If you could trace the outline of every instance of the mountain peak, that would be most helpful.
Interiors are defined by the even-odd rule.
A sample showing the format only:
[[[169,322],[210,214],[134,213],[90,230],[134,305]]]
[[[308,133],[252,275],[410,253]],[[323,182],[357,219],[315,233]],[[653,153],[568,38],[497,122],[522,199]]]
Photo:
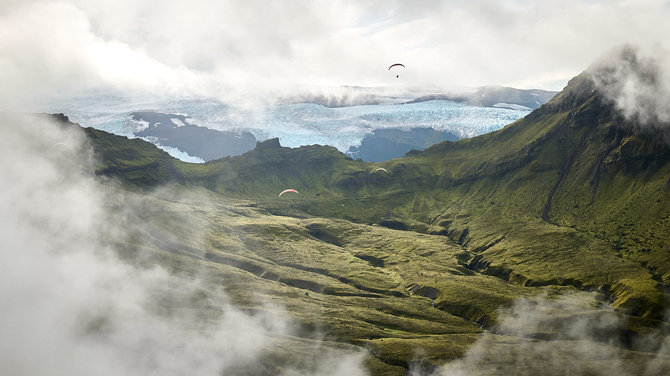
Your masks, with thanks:
[[[279,140],[279,138],[274,137],[276,138],[272,138],[262,141],[258,141],[256,144],[256,150],[263,150],[278,149],[282,148],[282,147]]]
[[[570,80],[565,88],[561,91],[553,98],[543,106],[544,109],[553,112],[563,112],[577,108],[587,101],[591,97],[598,94],[596,86],[589,71],[585,71]]]
[[[670,71],[667,67],[670,60],[670,54],[660,48],[652,50],[630,45],[624,45],[607,53],[579,75],[570,80],[565,88],[543,107],[542,112],[562,112],[571,113],[588,111],[589,115],[599,118],[601,124],[612,122],[620,128],[626,128],[641,134],[662,135],[664,139],[669,140],[668,134],[670,129]]]

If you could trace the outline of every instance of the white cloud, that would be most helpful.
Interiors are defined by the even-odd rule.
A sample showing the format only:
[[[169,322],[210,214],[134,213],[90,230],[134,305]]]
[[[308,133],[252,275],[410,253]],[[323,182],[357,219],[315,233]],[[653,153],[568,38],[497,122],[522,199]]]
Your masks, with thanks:
[[[2,105],[25,103],[27,99],[40,100],[93,88],[113,88],[119,90],[141,90],[154,94],[177,96],[194,95],[215,96],[223,99],[274,96],[301,89],[302,85],[357,85],[361,86],[444,87],[492,84],[559,89],[605,51],[622,43],[665,43],[663,37],[670,34],[670,7],[663,1],[552,0],[539,2],[522,0],[437,1],[295,1],[205,0],[156,2],[147,0],[79,0],[4,2],[0,7],[0,91]],[[391,62],[403,62],[408,66],[399,81],[385,69]]]
[[[670,51],[656,46],[635,47],[631,46],[626,46],[616,49],[605,55],[590,67],[595,84],[626,118],[634,122],[637,126],[654,128],[661,127],[667,127],[670,122],[670,61]]]
[[[551,297],[541,296],[519,299],[509,308],[499,310],[498,325],[490,332],[485,332],[463,357],[443,365],[433,376],[472,376],[502,374],[529,375],[586,375],[619,376],[635,374],[644,375],[658,375],[667,373],[670,369],[669,338],[661,327],[656,333],[637,336],[636,351],[625,348],[620,335],[622,328],[626,328],[625,316],[616,313],[598,302],[594,293],[572,292]]]

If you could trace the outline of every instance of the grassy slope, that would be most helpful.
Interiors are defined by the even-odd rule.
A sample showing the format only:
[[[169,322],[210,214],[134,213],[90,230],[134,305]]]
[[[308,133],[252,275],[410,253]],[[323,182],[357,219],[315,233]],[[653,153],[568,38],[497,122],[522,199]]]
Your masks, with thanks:
[[[574,287],[543,287],[525,286],[471,270],[462,263],[469,256],[460,245],[441,235],[429,235],[320,217],[302,218],[273,215],[249,201],[227,198],[202,189],[162,190],[148,194],[125,193],[123,200],[137,210],[121,213],[130,235],[118,247],[126,260],[148,267],[158,264],[168,267],[173,273],[198,277],[204,280],[202,295],[187,297],[186,302],[177,302],[172,309],[196,309],[198,317],[216,317],[220,312],[211,310],[221,288],[237,307],[253,312],[282,308],[302,326],[294,335],[282,339],[281,345],[269,348],[263,363],[269,375],[302,357],[309,357],[315,345],[321,346],[319,352],[354,344],[367,351],[366,363],[373,374],[405,374],[410,363],[419,360],[431,367],[461,356],[480,336],[483,327],[496,320],[498,306],[506,306],[519,297],[564,291],[574,291]],[[527,339],[489,333],[490,338],[504,354],[504,347]],[[634,321],[627,330],[645,331],[645,324]],[[634,353],[632,359],[652,356],[644,353]],[[543,328],[543,336],[552,336],[553,329]],[[590,314],[612,314],[606,308]],[[323,341],[314,343],[314,337],[319,333]],[[171,306],[166,301],[162,301],[161,310]],[[569,321],[574,313],[566,313],[563,319]],[[579,311],[573,319],[579,320]]]
[[[336,346],[343,341],[368,348],[369,355],[367,362],[375,374],[403,374],[416,349],[424,348],[422,359],[439,361],[462,355],[482,330],[476,322],[495,314],[496,307],[530,291],[493,277],[481,275],[463,268],[459,263],[460,247],[438,236],[422,235],[324,218],[303,219],[269,215],[264,210],[250,206],[250,202],[228,199],[203,191],[196,193],[192,190],[176,194],[163,192],[147,195],[126,194],[142,209],[124,218],[134,232],[125,243],[118,245],[127,261],[148,266],[159,263],[180,274],[197,275],[209,281],[208,291],[216,291],[221,285],[239,307],[251,310],[266,309],[262,303],[274,302],[302,324],[304,331],[294,339],[293,349],[308,345],[315,332],[325,333],[325,347]],[[436,297],[436,291],[447,292],[432,305],[430,299]],[[449,305],[459,309],[443,309]],[[193,228],[200,229],[200,233],[193,233]]]
[[[85,128],[84,130],[100,162],[96,170],[97,175],[113,176],[132,187],[147,188],[175,182],[184,183],[183,177],[178,168],[187,165],[173,158],[167,153],[159,149],[153,145],[140,139],[129,139],[123,136],[118,136],[91,128]]]
[[[263,361],[267,375],[300,358],[299,353],[310,357],[310,348],[318,344],[323,351],[355,344],[367,352],[366,363],[372,374],[405,374],[410,363],[419,360],[431,367],[463,355],[482,333],[481,327],[495,320],[498,307],[509,305],[515,298],[574,289],[570,287],[545,288],[519,285],[465,268],[463,264],[464,251],[458,244],[439,235],[428,235],[319,217],[301,218],[271,215],[247,201],[227,198],[200,189],[177,190],[144,194],[125,193],[124,201],[133,203],[139,210],[122,214],[131,232],[123,244],[118,244],[124,258],[130,262],[150,267],[155,264],[167,266],[174,273],[201,277],[205,282],[203,295],[191,297],[172,308],[199,310],[198,316],[214,318],[220,313],[210,308],[222,288],[236,306],[252,312],[282,308],[302,325],[300,330],[270,349]],[[491,340],[503,347],[527,339],[491,334]],[[323,341],[316,343],[313,338],[320,332]]]

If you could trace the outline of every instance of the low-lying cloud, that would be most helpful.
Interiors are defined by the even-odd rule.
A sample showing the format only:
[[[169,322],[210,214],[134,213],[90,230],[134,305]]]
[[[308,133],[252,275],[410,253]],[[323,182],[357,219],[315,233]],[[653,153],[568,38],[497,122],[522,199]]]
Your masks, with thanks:
[[[616,107],[627,119],[643,127],[662,127],[666,128],[670,121],[670,52],[660,46],[644,47],[627,45],[613,50],[593,65],[590,69],[593,75],[593,80],[597,87]]]
[[[660,375],[670,373],[670,337],[662,330],[650,335],[641,335],[632,343],[626,344],[621,335],[626,324],[625,317],[602,304],[590,293],[577,292],[550,297],[542,295],[531,298],[520,298],[509,308],[500,310],[498,322],[491,332],[485,332],[462,358],[444,365],[432,376],[523,375],[600,375],[604,376],[645,375]],[[634,348],[637,352],[625,349],[624,345]]]
[[[120,259],[115,249],[116,244],[133,247],[123,222],[124,215],[142,209],[133,207],[134,202],[101,184],[91,173],[93,157],[79,128],[56,125],[44,117],[2,115],[4,135],[0,140],[0,189],[3,193],[0,197],[0,299],[2,306],[0,325],[0,373],[6,375],[62,374],[67,375],[214,375],[263,371],[262,356],[281,338],[294,334],[297,326],[279,306],[260,302],[253,314],[234,307],[223,291],[212,291],[200,276],[175,275],[158,266],[134,266]],[[319,353],[315,353],[310,373],[326,375],[362,375],[361,353],[335,351],[330,354],[338,365],[322,369]],[[287,374],[303,374],[303,368],[286,367]],[[142,254],[139,245],[129,251]]]

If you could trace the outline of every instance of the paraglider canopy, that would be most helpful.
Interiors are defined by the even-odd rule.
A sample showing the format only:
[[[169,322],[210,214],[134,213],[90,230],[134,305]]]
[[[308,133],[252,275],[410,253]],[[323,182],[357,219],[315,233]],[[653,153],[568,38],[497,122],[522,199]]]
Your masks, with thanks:
[[[63,142],[59,142],[54,144],[49,148],[52,150],[56,150],[60,148],[67,148],[68,146],[69,145]]]
[[[380,168],[382,167],[378,168],[377,168],[372,172],[373,174],[379,172],[383,172],[388,173],[388,171],[384,168]]]
[[[389,70],[390,70],[395,67],[399,67],[405,68],[404,64],[399,63],[395,63],[395,64],[390,65],[388,69]],[[396,78],[400,77],[398,76],[400,75],[396,74]],[[395,68],[397,69],[399,68]]]
[[[287,190],[283,190],[279,195],[280,198],[283,194],[288,193],[290,192],[295,193],[299,195],[299,192],[297,190],[293,189],[285,189]]]

